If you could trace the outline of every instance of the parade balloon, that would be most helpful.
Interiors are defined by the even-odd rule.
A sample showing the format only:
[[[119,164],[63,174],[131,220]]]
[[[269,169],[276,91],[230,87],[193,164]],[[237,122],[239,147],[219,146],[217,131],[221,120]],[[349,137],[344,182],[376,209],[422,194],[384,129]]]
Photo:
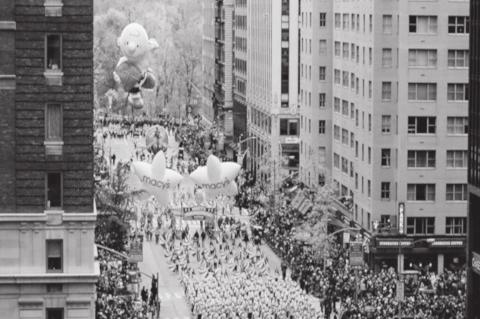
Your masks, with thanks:
[[[149,38],[146,31],[143,26],[137,23],[131,23],[125,27],[117,41],[123,55],[118,62],[114,74],[114,79],[122,88],[126,92],[128,92],[128,102],[135,108],[142,108],[144,104],[141,89],[153,89],[156,85],[156,78],[149,67],[150,53],[159,46],[156,40]]]
[[[196,185],[201,187],[205,192],[207,199],[213,199],[219,195],[233,196],[237,194],[238,191],[236,183],[234,180],[239,173],[241,167],[239,164],[232,162],[228,162],[222,163],[215,155],[210,155],[207,160],[207,165],[198,168],[190,174],[190,178],[194,181]]]
[[[160,205],[168,206],[170,204],[172,191],[177,188],[183,178],[180,174],[170,169],[166,168],[165,154],[161,151],[154,156],[152,164],[137,161],[132,163],[132,168],[134,172],[140,180],[146,191],[155,196],[155,197]]]
[[[167,147],[169,143],[169,138],[168,133],[165,129],[165,128],[159,125],[155,125],[146,130],[145,137],[146,142],[146,146],[148,149],[153,148],[157,151],[163,148],[167,148]]]

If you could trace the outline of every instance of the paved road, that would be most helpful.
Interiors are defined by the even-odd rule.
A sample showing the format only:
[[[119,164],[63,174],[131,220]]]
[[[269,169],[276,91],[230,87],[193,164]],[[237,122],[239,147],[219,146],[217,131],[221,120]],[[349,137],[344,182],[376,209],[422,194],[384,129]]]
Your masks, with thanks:
[[[170,270],[166,259],[163,253],[163,248],[153,242],[144,242],[144,262],[140,263],[139,266],[141,271],[146,274],[159,274],[159,280],[158,285],[159,295],[161,302],[161,306],[160,319],[191,319],[191,313],[185,298],[184,291],[180,285],[178,276]],[[150,285],[150,278],[142,274],[142,284],[149,289]]]

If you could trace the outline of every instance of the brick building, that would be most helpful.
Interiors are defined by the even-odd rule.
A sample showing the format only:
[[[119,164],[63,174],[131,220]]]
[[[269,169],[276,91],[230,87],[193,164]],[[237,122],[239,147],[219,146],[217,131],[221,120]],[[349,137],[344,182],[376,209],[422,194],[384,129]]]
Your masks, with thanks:
[[[95,263],[94,230],[96,218],[93,193],[93,0],[0,0],[0,164],[0,256],[0,318],[94,318],[95,286],[99,270]]]

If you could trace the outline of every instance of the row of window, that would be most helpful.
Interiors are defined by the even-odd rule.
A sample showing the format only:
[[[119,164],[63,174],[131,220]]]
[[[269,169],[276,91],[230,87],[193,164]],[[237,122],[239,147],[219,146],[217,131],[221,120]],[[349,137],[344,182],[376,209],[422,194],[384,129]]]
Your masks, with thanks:
[[[301,15],[301,19],[300,23],[302,28],[305,27],[312,27],[312,12],[302,12]],[[326,26],[327,14],[326,12],[320,12],[319,15],[319,27],[321,27],[322,28]]]
[[[312,120],[305,118],[305,126],[304,123],[304,118],[302,114],[301,119],[301,129],[304,129],[304,131],[307,131],[307,126],[308,128],[308,133],[311,133],[312,129]],[[318,123],[318,134],[325,134],[326,132],[326,121],[324,120],[319,120]]]
[[[349,43],[345,42],[335,41],[334,46],[334,55],[337,57],[341,57],[344,59],[349,59],[354,60],[358,65],[360,62],[360,54],[362,50],[362,63],[366,65],[367,49],[364,45],[360,51],[360,46],[356,45],[353,43]],[[371,66],[373,62],[373,49],[370,47],[368,47],[368,62]]]
[[[312,67],[309,65],[301,63],[300,68],[300,77],[309,80],[313,79],[312,78]],[[326,79],[326,67],[324,66],[319,66],[318,69],[318,77],[317,77],[319,81],[325,81]]]
[[[302,89],[300,91],[300,105],[303,106],[307,106],[311,107],[312,105],[312,93]],[[326,106],[326,93],[319,93],[318,96],[318,107],[323,108]]]
[[[235,22],[235,28],[246,30],[247,30],[247,16],[241,15],[235,15],[235,19],[234,24]]]
[[[303,54],[304,53],[312,54],[312,40],[301,37],[300,44],[300,50]],[[318,55],[323,56],[327,54],[327,40],[323,39],[319,39],[319,50]],[[288,38],[284,38],[288,36],[286,34],[283,38],[282,36],[282,41],[288,41]]]
[[[407,150],[407,168],[436,168],[436,150]],[[467,168],[468,155],[466,150],[446,150],[446,168]],[[387,148],[381,148],[381,167],[391,167],[391,149]]]
[[[413,235],[418,235],[435,234],[435,217],[407,217],[406,224],[406,233]],[[466,234],[467,228],[467,221],[466,217],[446,217],[445,230],[446,234],[454,234],[461,235]]]
[[[358,96],[360,93],[360,78],[356,77],[355,73],[346,71],[342,71],[338,69],[334,69],[334,84],[341,85],[346,88],[352,88]],[[368,98],[371,99],[373,92],[373,85],[371,79],[368,82]],[[362,79],[362,96],[365,97],[365,90],[366,88],[365,83],[365,79]]]
[[[265,132],[266,132],[271,135],[271,129],[272,127],[271,120],[270,116],[254,108],[251,108],[250,117],[250,123],[256,126]]]
[[[247,51],[247,39],[243,37],[235,37],[235,49],[246,53]]]
[[[435,184],[407,184],[407,201],[435,201],[436,193],[436,189]],[[468,193],[467,184],[456,183],[447,183],[446,186],[445,201],[466,201],[468,197]],[[380,198],[383,200],[391,200],[391,182],[381,182],[381,191]]]
[[[437,83],[408,83],[408,101],[437,101]],[[447,93],[446,95],[447,101],[461,101],[463,102],[468,100],[469,90],[468,83],[447,83]],[[382,101],[392,101],[392,82],[382,82],[382,90],[381,95]]]
[[[438,16],[416,15],[409,15],[408,31],[409,33],[422,34],[438,34]],[[361,19],[359,14],[335,13],[334,21],[335,29],[342,29],[344,30],[360,32]],[[469,16],[448,16],[447,22],[447,30],[448,34],[468,34],[469,30]],[[393,34],[393,16],[387,14],[382,16],[382,32],[385,34]],[[368,17],[368,30],[371,34],[373,30],[373,17],[370,13]],[[366,33],[366,16],[364,13],[363,18],[363,32]]]

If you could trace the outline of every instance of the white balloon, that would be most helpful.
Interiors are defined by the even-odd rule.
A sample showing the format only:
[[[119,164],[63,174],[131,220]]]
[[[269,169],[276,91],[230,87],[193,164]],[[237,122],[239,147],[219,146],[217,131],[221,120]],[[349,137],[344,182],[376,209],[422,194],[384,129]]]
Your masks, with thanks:
[[[133,171],[140,180],[145,190],[150,194],[154,195],[160,205],[168,206],[170,204],[172,191],[179,185],[183,178],[180,174],[170,169],[165,169],[165,159],[163,153],[154,159],[155,165],[143,162],[133,162],[132,165]],[[163,176],[159,178],[162,174]]]
[[[165,175],[166,165],[165,155],[164,155],[163,151],[159,151],[155,156],[152,162],[151,167],[152,172],[151,173],[153,178],[160,180],[162,180]]]
[[[209,155],[207,159],[207,172],[209,180],[213,181],[214,182],[218,182],[222,179],[221,164],[219,158],[213,155]]]
[[[214,199],[220,195],[233,196],[239,192],[234,178],[238,175],[241,168],[239,164],[232,162],[227,162],[223,163],[216,157],[211,154],[207,160],[207,166],[198,167],[197,169],[190,174],[190,178],[199,186],[203,189],[208,200]]]

